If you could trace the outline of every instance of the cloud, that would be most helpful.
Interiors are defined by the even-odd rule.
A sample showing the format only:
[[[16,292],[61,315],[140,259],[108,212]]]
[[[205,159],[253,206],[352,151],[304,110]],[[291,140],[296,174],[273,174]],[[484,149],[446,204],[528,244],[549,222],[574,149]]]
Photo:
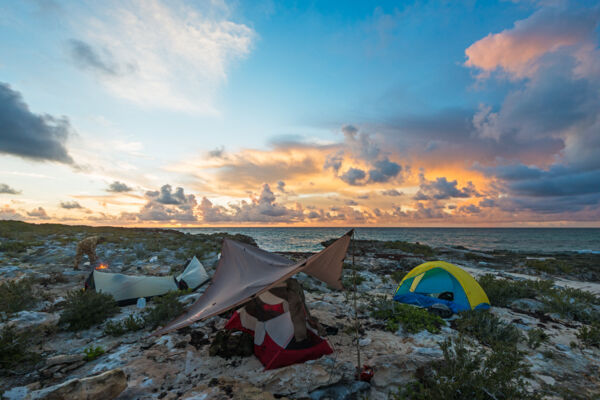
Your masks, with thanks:
[[[0,194],[12,194],[14,195],[21,194],[21,191],[19,191],[13,188],[6,184],[2,183],[0,185]]]
[[[276,182],[283,179],[292,179],[310,174],[321,172],[315,160],[311,154],[294,152],[271,152],[247,151],[229,157],[216,165],[210,165],[216,170],[215,174],[218,182],[222,184],[227,184],[244,187],[248,189],[252,189],[265,182]]]
[[[196,3],[193,7],[178,1],[165,2],[158,0],[135,0],[128,2],[114,1],[91,7],[82,14],[73,13],[72,17],[78,36],[69,41],[70,53],[76,65],[91,73],[115,96],[132,102],[141,106],[207,114],[217,114],[213,101],[216,90],[227,78],[227,72],[231,64],[249,54],[256,33],[246,25],[232,21],[225,3],[219,2]]]
[[[197,219],[194,213],[197,203],[195,196],[191,194],[186,195],[183,188],[177,187],[174,192],[171,185],[166,184],[161,187],[159,191],[148,191],[145,195],[147,202],[136,216],[140,221],[166,221],[189,222],[195,222]]]
[[[512,28],[495,34],[491,33],[468,47],[465,52],[467,59],[464,65],[479,69],[484,77],[488,76],[494,70],[501,69],[514,78],[531,77],[539,68],[540,59],[546,54],[557,52],[565,48],[586,44],[593,40],[600,18],[600,9],[596,7],[591,8],[579,7],[572,5],[544,6],[527,18],[516,22]]]
[[[32,113],[19,92],[12,89],[9,85],[0,82],[0,153],[9,154],[36,161],[51,161],[68,164],[73,164],[73,160],[66,149],[66,143],[71,131],[69,121],[64,117],[58,118],[45,114],[41,115]]]
[[[356,206],[360,204],[355,201],[355,200],[349,199],[345,201],[345,204],[349,206]]]
[[[373,139],[371,135],[365,132],[359,132],[358,128],[357,128],[352,125],[344,125],[341,129],[344,135],[346,145],[351,151],[355,157],[363,160],[372,161],[377,159],[381,152],[379,145]]]
[[[40,207],[37,207],[28,212],[27,213],[28,216],[44,220],[49,219],[49,217],[46,212],[44,208]]]
[[[68,201],[66,202],[62,202],[60,203],[60,207],[66,209],[81,209],[83,208],[78,202],[74,201]]]
[[[0,207],[0,220],[22,220],[25,218],[19,212],[8,205],[5,205]]]
[[[380,193],[383,194],[381,195],[394,197],[398,196],[401,196],[403,193],[395,189],[390,189],[386,190],[384,190]]]
[[[133,190],[133,189],[124,183],[123,183],[119,181],[113,181],[109,186],[109,187],[105,190],[109,192],[118,193],[129,192]]]
[[[479,195],[471,181],[467,185],[461,189],[458,188],[458,184],[456,180],[448,181],[446,177],[439,177],[434,180],[430,181],[424,178],[423,173],[420,176],[421,181],[419,190],[414,197],[415,200],[442,200],[454,198],[466,198],[480,196]]]
[[[398,175],[402,168],[398,163],[391,162],[387,157],[381,160],[373,162],[373,169],[369,170],[369,182],[375,182],[380,183],[387,182]]]
[[[214,158],[222,158],[224,155],[224,147],[222,146],[217,148],[216,148],[208,152],[209,157]]]
[[[135,64],[130,64],[122,66],[118,65],[111,52],[106,49],[96,49],[89,44],[81,40],[71,39],[68,43],[71,58],[75,63],[80,68],[111,76],[117,76],[123,74],[131,74],[136,72],[137,68]]]
[[[349,168],[345,173],[340,176],[340,179],[350,185],[356,186],[365,184],[364,179],[366,178],[366,174],[363,170],[356,168]]]
[[[260,222],[264,223],[277,222],[292,223],[304,220],[304,212],[302,207],[298,204],[293,208],[289,208],[279,204],[274,194],[271,190],[268,184],[264,184],[261,192],[258,197],[253,197],[248,201],[244,200],[236,204],[231,204],[227,207],[215,205],[208,199],[205,196],[200,203],[199,209],[202,221],[210,223],[219,222],[238,222],[242,223],[251,222]]]
[[[339,151],[336,153],[328,155],[326,159],[323,167],[325,170],[330,169],[332,169],[336,175],[338,174],[343,162],[343,151]]]

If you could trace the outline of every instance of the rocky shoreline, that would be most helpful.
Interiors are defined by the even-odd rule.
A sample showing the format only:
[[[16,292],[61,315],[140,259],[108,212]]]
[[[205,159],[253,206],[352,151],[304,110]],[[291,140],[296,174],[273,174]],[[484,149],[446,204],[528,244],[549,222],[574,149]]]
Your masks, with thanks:
[[[302,273],[298,277],[304,287],[308,306],[319,321],[338,330],[327,338],[336,351],[332,354],[307,363],[266,371],[254,356],[225,359],[208,355],[210,340],[227,320],[219,316],[196,323],[189,328],[157,338],[149,336],[151,329],[146,328],[114,336],[106,333],[106,324],[141,314],[136,305],[122,307],[107,321],[77,332],[66,331],[59,323],[68,291],[82,288],[87,272],[71,270],[77,241],[88,235],[103,234],[108,242],[98,247],[98,256],[112,271],[133,274],[165,275],[180,270],[185,260],[196,254],[211,276],[216,265],[223,235],[190,235],[171,230],[79,227],[59,225],[33,225],[9,221],[0,223],[0,273],[3,283],[28,280],[34,301],[25,309],[13,312],[2,311],[1,329],[10,325],[18,332],[36,333],[28,337],[27,349],[37,355],[28,365],[9,366],[2,363],[0,391],[6,399],[81,398],[83,392],[99,393],[97,399],[117,391],[119,399],[185,399],[354,398],[385,399],[420,378],[418,374],[444,358],[443,341],[471,334],[469,346],[493,350],[494,346],[453,317],[431,332],[425,328],[413,333],[402,320],[395,325],[374,316],[375,301],[389,299],[404,274],[424,261],[441,259],[460,266],[488,284],[487,291],[493,306],[490,312],[502,326],[509,326],[522,339],[516,346],[531,375],[523,380],[526,391],[547,399],[570,398],[592,399],[600,396],[600,349],[582,333],[600,323],[600,255],[570,253],[550,254],[528,254],[507,252],[478,252],[463,248],[437,248],[402,242],[357,241],[354,245],[354,267],[347,257],[343,280],[349,285],[356,271],[362,363],[373,367],[371,383],[355,382],[356,350],[353,310],[350,291],[335,291]],[[193,293],[178,293],[178,301],[188,306],[203,293],[204,287]],[[531,344],[532,332],[541,332],[539,343]],[[299,253],[281,253],[292,259],[306,256]],[[254,243],[253,238],[237,236],[238,240]],[[3,308],[15,299],[1,298]],[[537,286],[522,283],[542,282]],[[545,285],[550,278],[554,284]]]

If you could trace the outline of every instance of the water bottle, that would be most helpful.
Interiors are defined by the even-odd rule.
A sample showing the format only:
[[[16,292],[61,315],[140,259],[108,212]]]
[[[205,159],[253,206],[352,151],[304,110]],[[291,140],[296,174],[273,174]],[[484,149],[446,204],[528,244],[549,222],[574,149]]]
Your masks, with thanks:
[[[137,304],[137,308],[141,309],[145,308],[146,304],[146,299],[143,297],[139,298],[138,297]]]

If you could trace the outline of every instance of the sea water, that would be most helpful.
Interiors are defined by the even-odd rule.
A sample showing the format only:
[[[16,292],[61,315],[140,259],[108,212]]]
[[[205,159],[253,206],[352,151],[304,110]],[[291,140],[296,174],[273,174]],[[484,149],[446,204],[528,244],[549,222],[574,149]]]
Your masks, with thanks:
[[[561,252],[600,253],[600,228],[595,228],[357,228],[355,232],[357,240],[380,240],[389,241],[398,240],[421,243],[436,247],[441,246],[461,246],[476,250],[509,250],[519,252],[540,252],[544,253]],[[185,228],[179,230],[184,232],[210,234],[218,232],[226,232],[232,234],[243,234],[253,237],[261,248],[271,251],[318,251],[322,249],[320,242],[341,236],[351,228]]]

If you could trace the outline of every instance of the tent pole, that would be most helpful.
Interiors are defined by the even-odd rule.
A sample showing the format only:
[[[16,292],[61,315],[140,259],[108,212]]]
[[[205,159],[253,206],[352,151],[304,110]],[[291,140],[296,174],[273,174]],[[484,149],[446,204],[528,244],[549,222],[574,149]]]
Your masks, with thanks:
[[[359,340],[359,325],[357,303],[357,289],[356,278],[355,255],[355,231],[353,231],[352,238],[352,258],[353,280],[353,285],[354,297],[353,301],[354,305],[355,329],[356,342],[357,358],[357,375],[360,380],[361,366],[361,358]]]

